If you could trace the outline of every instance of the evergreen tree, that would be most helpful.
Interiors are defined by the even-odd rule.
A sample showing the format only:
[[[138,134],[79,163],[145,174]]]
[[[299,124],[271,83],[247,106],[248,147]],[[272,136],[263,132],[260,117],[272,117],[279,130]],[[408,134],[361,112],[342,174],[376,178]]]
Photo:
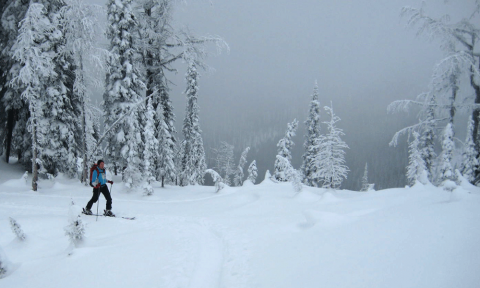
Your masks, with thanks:
[[[29,155],[32,143],[28,141],[31,137],[26,129],[28,118],[28,105],[21,95],[23,89],[23,85],[10,85],[12,79],[18,75],[21,65],[18,60],[14,57],[14,51],[13,47],[16,42],[19,33],[20,21],[24,19],[29,6],[30,1],[14,0],[2,0],[0,4],[0,70],[0,132],[3,131],[0,135],[0,142],[5,148],[5,159],[8,164],[11,153],[16,152],[19,157],[19,162],[26,164],[32,159]],[[27,140],[27,142],[22,141]]]
[[[437,105],[436,100],[436,96],[432,95],[427,105],[426,112],[426,119],[424,120],[425,124],[423,127],[422,132],[420,139],[419,147],[421,150],[422,157],[424,160],[427,172],[428,172],[430,179],[432,178],[434,169],[433,165],[437,155],[436,155],[434,147],[435,147],[435,123],[436,125],[435,116],[435,108]]]
[[[368,163],[366,163],[364,171],[364,174],[362,178],[362,187],[360,191],[363,192],[369,191],[368,190],[369,186],[368,179]]]
[[[159,134],[158,134],[157,138],[159,143],[157,151],[157,174],[161,181],[163,188],[165,180],[167,180],[170,182],[174,182],[176,177],[176,169],[177,165],[175,161],[176,152],[175,149],[175,138],[171,136],[169,127],[162,116],[159,123],[160,127],[157,130]]]
[[[248,169],[248,177],[247,179],[251,181],[254,185],[255,184],[257,176],[258,176],[258,170],[256,164],[256,160],[253,160],[249,166]]]
[[[426,168],[425,162],[422,156],[423,156],[419,149],[419,145],[420,141],[419,140],[420,136],[418,132],[414,131],[413,134],[414,139],[410,142],[409,147],[409,164],[407,168],[407,179],[412,186],[418,181],[425,185],[428,180],[428,174]]]
[[[292,159],[291,152],[294,143],[292,139],[295,135],[296,130],[298,126],[298,122],[295,118],[292,123],[288,123],[287,128],[285,135],[277,144],[278,151],[277,155],[282,157],[286,159],[290,164]],[[277,157],[275,162],[274,171],[274,176],[276,180],[284,182],[289,181],[285,173],[287,167],[281,163],[284,163]]]
[[[302,176],[301,172],[300,172],[295,169],[294,169],[289,160],[286,159],[286,158],[279,155],[276,155],[276,160],[277,158],[276,164],[280,169],[282,171],[282,175],[284,176],[285,181],[289,181],[292,182],[293,187],[296,192],[300,192],[302,189]]]
[[[147,106],[144,117],[144,121],[145,125],[143,131],[143,136],[145,145],[143,152],[143,165],[144,187],[144,194],[149,195],[153,195],[153,189],[150,182],[155,181],[155,164],[154,162],[157,157],[157,147],[159,143],[154,134],[155,133],[154,126],[154,112],[151,98],[148,98]]]
[[[306,185],[316,187],[318,186],[318,179],[312,178],[312,174],[316,171],[316,167],[313,164],[313,159],[318,152],[315,144],[316,140],[320,137],[321,133],[320,120],[320,113],[321,109],[320,105],[318,87],[317,81],[316,80],[313,92],[312,99],[310,103],[310,108],[308,117],[306,121],[305,120],[306,130],[305,141],[304,146],[305,152],[303,155],[303,161],[301,169],[305,177],[304,182]]]
[[[331,117],[330,121],[323,123],[327,124],[328,130],[328,134],[317,139],[316,143],[319,153],[314,157],[313,161],[317,169],[313,176],[321,179],[323,188],[332,188],[334,189],[340,187],[343,180],[347,178],[348,168],[345,164],[345,153],[344,149],[349,149],[348,145],[340,137],[344,135],[343,130],[336,127],[336,123],[342,119],[335,115],[332,107],[325,106],[324,108]]]
[[[446,127],[444,131],[444,139],[442,143],[442,160],[440,170],[441,174],[441,180],[453,180],[454,176],[453,169],[451,165],[451,161],[453,156],[453,152],[455,148],[455,145],[453,139],[454,134],[453,129],[453,125],[450,121]]]
[[[475,144],[473,140],[472,133],[474,126],[474,122],[471,115],[468,121],[467,134],[463,149],[462,160],[461,173],[467,180],[473,184],[475,179],[475,172],[478,168],[479,164],[479,161],[477,157],[477,153],[475,149]]]
[[[75,77],[72,87],[73,95],[73,99],[72,104],[77,112],[76,119],[78,119],[76,128],[78,136],[76,145],[83,162],[81,181],[86,183],[88,175],[88,163],[94,162],[99,136],[99,130],[94,127],[96,119],[98,119],[98,109],[91,104],[87,89],[87,84],[98,82],[99,74],[94,72],[88,67],[102,67],[100,60],[106,51],[96,47],[96,36],[101,33],[98,27],[100,27],[98,19],[101,8],[97,6],[85,4],[83,0],[69,0],[65,6],[61,10],[61,25],[64,31],[64,36],[66,40],[64,53],[70,55],[73,63],[71,69],[74,73]]]
[[[247,155],[250,149],[250,147],[247,147],[242,153],[240,157],[239,164],[235,172],[233,182],[234,186],[241,186],[243,185],[243,181],[244,175],[243,168],[247,162]]]
[[[213,153],[215,156],[215,161],[216,165],[215,167],[220,175],[223,175],[222,179],[224,183],[230,186],[231,184],[231,176],[234,171],[234,161],[233,154],[234,146],[229,144],[225,141],[220,142],[220,147],[213,149]]]
[[[139,121],[140,114],[136,104],[140,101],[142,90],[145,86],[141,80],[141,76],[136,65],[137,50],[135,46],[134,37],[136,21],[131,6],[131,0],[108,0],[107,18],[108,22],[107,37],[110,42],[110,56],[107,62],[110,68],[106,82],[106,90],[104,94],[104,111],[106,130],[111,131],[107,140],[107,156],[113,164],[116,174],[118,168],[125,169],[123,177],[128,188],[138,187],[141,178],[140,173],[141,156],[139,151],[142,149],[141,132]],[[114,127],[115,120],[127,114],[123,121]]]
[[[41,160],[43,151],[42,146],[46,142],[45,135],[49,128],[49,124],[45,119],[43,106],[45,102],[45,83],[56,76],[55,67],[48,41],[49,37],[53,37],[50,33],[56,29],[47,17],[43,4],[32,3],[21,23],[18,37],[13,47],[15,59],[23,65],[18,74],[11,82],[14,87],[24,87],[22,96],[28,104],[30,115],[28,126],[31,133],[32,141],[32,171],[33,175],[32,186],[33,191],[37,191],[38,169],[38,165],[42,164]]]
[[[186,113],[183,125],[183,131],[185,142],[183,153],[181,177],[181,186],[192,184],[203,184],[203,178],[206,168],[205,154],[199,122],[198,91],[198,84],[199,74],[197,70],[197,56],[193,49],[189,49],[185,55],[185,59],[188,65],[186,76],[187,87],[185,92],[187,99]]]

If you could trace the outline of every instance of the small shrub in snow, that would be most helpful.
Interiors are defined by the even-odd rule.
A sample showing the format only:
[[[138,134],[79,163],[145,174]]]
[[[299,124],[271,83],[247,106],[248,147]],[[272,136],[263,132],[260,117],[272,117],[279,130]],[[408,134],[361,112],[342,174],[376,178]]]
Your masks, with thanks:
[[[217,193],[225,187],[225,185],[222,178],[215,170],[211,169],[207,169],[205,172],[205,173],[209,173],[213,179],[213,180],[215,184],[216,191],[215,192]]]
[[[7,266],[8,260],[3,252],[3,251],[0,246],[0,279],[1,279],[5,277],[8,271],[8,264]]]
[[[10,217],[10,222],[13,233],[17,236],[18,239],[22,241],[25,240],[26,237],[21,227],[16,221],[16,220]]]
[[[25,171],[24,175],[22,177],[27,185],[28,183],[28,171]]]
[[[65,227],[65,235],[69,237],[71,243],[76,246],[81,243],[84,238],[85,232],[85,227],[81,219],[80,215],[77,215],[76,219],[73,219],[67,227]]]
[[[300,192],[303,188],[302,183],[303,177],[302,173],[297,170],[293,168],[289,161],[285,158],[279,155],[276,156],[277,160],[276,162],[278,165],[278,167],[283,167],[283,172],[285,176],[286,181],[292,182],[293,187],[296,192]]]

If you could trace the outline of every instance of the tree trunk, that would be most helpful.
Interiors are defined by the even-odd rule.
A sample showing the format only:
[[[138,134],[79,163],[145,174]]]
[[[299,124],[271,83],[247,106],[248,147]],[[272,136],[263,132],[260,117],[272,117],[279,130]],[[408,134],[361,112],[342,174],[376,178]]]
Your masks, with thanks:
[[[32,189],[33,191],[37,191],[38,172],[37,157],[38,157],[37,152],[37,133],[36,120],[35,113],[32,113],[32,143],[32,177]]]
[[[15,125],[15,117],[16,111],[12,109],[11,108],[8,112],[6,138],[6,155],[5,153],[6,159],[6,163],[9,163],[9,159],[11,151],[11,145],[12,141],[13,129]]]

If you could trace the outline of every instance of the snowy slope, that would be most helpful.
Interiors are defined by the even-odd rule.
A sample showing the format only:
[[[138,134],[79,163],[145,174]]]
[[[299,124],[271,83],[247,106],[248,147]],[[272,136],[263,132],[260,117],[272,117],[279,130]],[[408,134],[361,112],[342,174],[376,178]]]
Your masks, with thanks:
[[[136,216],[137,220],[82,216],[82,220],[86,223],[86,239],[79,248],[71,246],[63,228],[68,225],[70,202],[74,201],[80,210],[91,197],[91,189],[73,181],[59,177],[54,183],[47,180],[41,181],[39,192],[30,192],[30,184],[22,180],[23,170],[17,165],[0,162],[0,246],[9,261],[9,274],[0,281],[1,288],[34,287],[210,287],[369,287],[480,288],[480,228],[480,189],[467,185],[450,193],[432,186],[417,186],[407,189],[392,189],[363,193],[348,191],[330,191],[305,187],[303,191],[297,194],[290,183],[277,184],[267,180],[258,185],[246,185],[240,188],[226,188],[216,195],[213,187],[156,187],[154,196],[144,197],[137,193],[128,193],[117,178],[113,187],[113,211],[120,216]],[[21,226],[27,237],[25,242],[18,241],[10,228],[9,217],[13,217]],[[105,200],[101,197],[100,210],[105,206]]]

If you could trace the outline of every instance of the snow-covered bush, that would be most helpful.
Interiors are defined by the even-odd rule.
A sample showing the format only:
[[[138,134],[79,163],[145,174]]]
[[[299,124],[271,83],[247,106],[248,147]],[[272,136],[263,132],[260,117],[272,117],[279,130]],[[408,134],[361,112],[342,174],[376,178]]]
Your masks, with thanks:
[[[8,258],[7,260],[6,256],[0,246],[0,279],[4,277],[8,271],[7,262],[8,264]]]
[[[69,237],[70,242],[76,247],[83,241],[85,233],[85,225],[84,225],[80,216],[80,208],[77,206],[72,202],[72,204],[69,209],[69,225],[64,228],[65,230],[65,235]]]
[[[215,170],[211,169],[208,169],[204,172],[210,174],[214,181],[216,190],[214,191],[217,193],[225,187],[225,185],[223,181],[223,179]]]
[[[278,167],[281,167],[283,172],[285,176],[286,181],[292,182],[293,187],[296,192],[300,192],[303,188],[302,184],[303,176],[299,171],[293,168],[293,167],[287,159],[279,155],[276,156],[277,160],[276,162],[278,165]]]
[[[26,236],[21,228],[21,227],[16,221],[16,220],[10,217],[9,220],[10,220],[11,228],[13,232],[17,237],[18,239],[22,241],[25,240]]]

